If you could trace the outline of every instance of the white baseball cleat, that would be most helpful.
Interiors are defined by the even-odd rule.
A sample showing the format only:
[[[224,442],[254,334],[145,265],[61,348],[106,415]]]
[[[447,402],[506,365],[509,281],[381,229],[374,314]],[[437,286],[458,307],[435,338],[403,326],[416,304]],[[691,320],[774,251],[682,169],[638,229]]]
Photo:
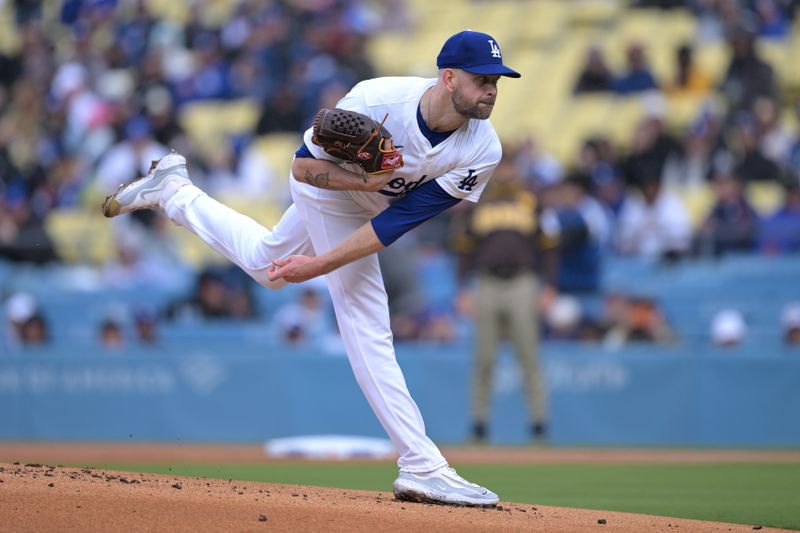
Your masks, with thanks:
[[[180,154],[173,152],[158,161],[154,161],[147,175],[136,179],[126,184],[122,184],[113,195],[107,197],[103,206],[103,214],[108,218],[142,209],[155,209],[159,207],[159,201],[166,187],[172,194],[183,185],[190,184],[185,158]],[[165,186],[171,184],[170,188]]]
[[[470,482],[459,476],[453,468],[447,465],[432,472],[426,473],[415,473],[401,472],[393,485],[394,496],[399,500],[429,503],[438,503],[463,506],[494,507],[499,501],[498,495],[483,487]]]

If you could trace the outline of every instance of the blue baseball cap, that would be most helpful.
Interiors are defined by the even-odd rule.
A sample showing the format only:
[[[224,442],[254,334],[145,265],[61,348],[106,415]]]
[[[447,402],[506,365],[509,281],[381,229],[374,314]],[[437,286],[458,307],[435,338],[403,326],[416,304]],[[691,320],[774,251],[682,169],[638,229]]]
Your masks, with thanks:
[[[501,52],[496,40],[491,36],[485,33],[469,30],[465,30],[450,37],[444,44],[437,58],[437,68],[458,68],[475,74],[508,76],[514,78],[520,78],[521,74],[503,65]]]

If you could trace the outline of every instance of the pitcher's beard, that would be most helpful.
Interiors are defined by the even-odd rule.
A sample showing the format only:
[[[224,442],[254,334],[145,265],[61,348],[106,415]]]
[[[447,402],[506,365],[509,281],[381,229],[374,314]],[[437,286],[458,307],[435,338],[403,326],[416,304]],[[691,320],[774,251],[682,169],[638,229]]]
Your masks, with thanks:
[[[473,118],[481,120],[488,119],[493,111],[493,104],[487,104],[481,105],[481,102],[477,102],[471,105],[464,102],[460,95],[457,91],[453,93],[452,100],[455,110],[461,115],[467,118]]]

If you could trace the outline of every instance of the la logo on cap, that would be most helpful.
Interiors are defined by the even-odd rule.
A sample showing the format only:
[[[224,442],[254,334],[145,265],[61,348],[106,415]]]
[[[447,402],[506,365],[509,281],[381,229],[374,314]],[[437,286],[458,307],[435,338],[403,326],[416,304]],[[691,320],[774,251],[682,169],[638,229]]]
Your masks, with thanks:
[[[493,40],[489,39],[488,42],[490,45],[491,53],[492,57],[498,58],[502,58],[500,49],[499,47]]]

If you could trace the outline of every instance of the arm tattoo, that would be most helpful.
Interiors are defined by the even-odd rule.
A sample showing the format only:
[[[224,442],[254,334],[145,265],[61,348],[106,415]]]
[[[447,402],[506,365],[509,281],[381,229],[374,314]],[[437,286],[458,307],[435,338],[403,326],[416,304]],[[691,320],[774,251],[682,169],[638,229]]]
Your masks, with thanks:
[[[306,170],[304,177],[305,181],[314,186],[320,188],[326,189],[330,188],[329,184],[330,180],[329,172],[323,172],[316,175],[313,175],[310,171]]]

